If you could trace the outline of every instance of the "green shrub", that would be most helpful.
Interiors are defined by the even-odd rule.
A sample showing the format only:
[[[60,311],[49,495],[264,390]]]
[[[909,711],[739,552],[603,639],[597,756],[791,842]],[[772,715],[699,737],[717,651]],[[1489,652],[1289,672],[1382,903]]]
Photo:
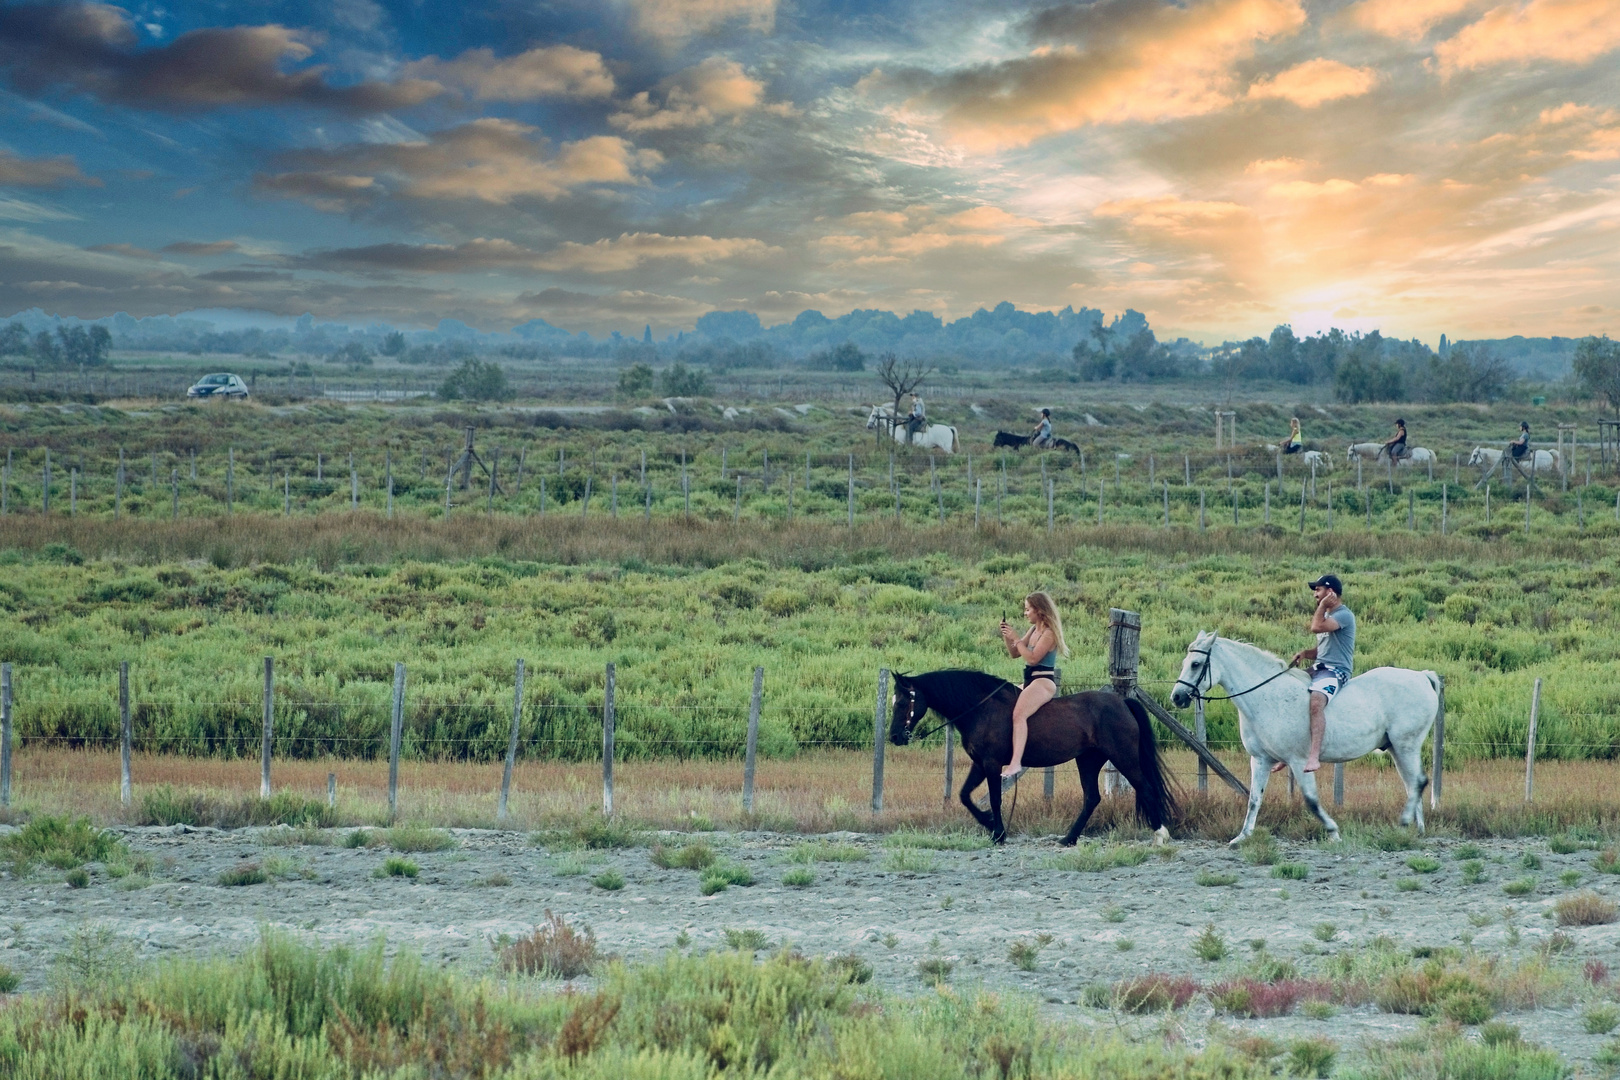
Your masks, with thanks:
[[[623,889],[625,885],[625,880],[622,874],[614,869],[609,869],[595,876],[591,881],[594,886],[605,891],[617,891]]]
[[[453,847],[456,843],[448,830],[431,828],[418,825],[406,825],[389,828],[386,833],[387,844],[395,851],[406,853],[427,853],[443,851]]]
[[[843,974],[847,982],[854,984],[864,984],[870,981],[874,973],[872,966],[855,953],[833,956],[827,963],[832,971]]]
[[[1436,872],[1440,867],[1440,861],[1427,855],[1417,855],[1406,859],[1406,865],[1416,873],[1427,874]]]
[[[379,846],[387,842],[379,831],[356,828],[345,834],[341,842],[342,846],[349,849],[356,849],[364,847]]]
[[[1508,895],[1517,897],[1527,895],[1535,891],[1538,883],[1534,876],[1525,876],[1506,883],[1502,887],[1502,891]]]
[[[891,872],[914,873],[931,873],[938,869],[938,860],[926,850],[907,848],[901,848],[890,852],[885,862],[885,869]]]
[[[654,846],[649,854],[654,864],[664,869],[678,868],[696,870],[701,870],[713,864],[718,859],[712,847],[701,841],[687,844],[677,850],[672,850],[661,844]]]
[[[1484,865],[1482,861],[1477,859],[1473,859],[1464,863],[1462,867],[1463,875],[1463,883],[1468,884],[1477,884],[1483,882],[1486,878]]]
[[[12,994],[20,987],[21,979],[13,970],[4,964],[0,964],[0,994]]]
[[[577,930],[548,909],[545,913],[545,922],[537,926],[530,935],[506,945],[500,952],[500,965],[503,970],[524,974],[555,978],[572,979],[589,972],[598,960],[596,941],[590,929]]]
[[[765,934],[757,928],[724,928],[722,933],[728,948],[752,952],[769,949],[770,944]]]
[[[1298,862],[1279,862],[1272,866],[1271,877],[1288,880],[1304,880],[1309,876],[1310,868],[1307,864]]]
[[[218,885],[229,887],[244,886],[262,884],[269,880],[268,876],[258,863],[246,862],[223,872],[218,877]]]
[[[1287,1052],[1289,1076],[1325,1079],[1330,1076],[1337,1059],[1338,1045],[1327,1039],[1319,1036],[1290,1041]]]
[[[790,862],[806,864],[816,862],[848,862],[867,861],[870,853],[864,848],[853,844],[812,841],[798,844],[788,852],[787,858]]]
[[[112,833],[95,828],[86,817],[69,819],[41,814],[31,819],[20,829],[0,839],[0,847],[19,870],[36,861],[42,861],[55,868],[65,870],[78,867],[87,862],[105,862],[121,851],[127,852]]]
[[[884,845],[893,848],[922,848],[947,851],[967,851],[987,849],[992,846],[989,836],[983,830],[930,832],[908,829],[899,829],[884,838]]]
[[[414,879],[418,876],[420,868],[416,863],[409,859],[397,856],[388,856],[382,866],[373,872],[373,876],[378,878],[401,877]]]
[[[782,878],[783,885],[790,887],[799,888],[808,887],[816,881],[815,873],[807,867],[796,867],[787,871]]]
[[[1312,932],[1314,937],[1318,940],[1324,942],[1328,942],[1333,940],[1337,933],[1337,928],[1333,923],[1323,922],[1318,924],[1314,927]]]
[[[1465,1025],[1477,1025],[1491,1018],[1494,1012],[1489,998],[1484,994],[1476,990],[1469,989],[1460,991],[1444,998],[1440,1004],[1440,1011],[1446,1018]]]
[[[917,969],[920,977],[926,982],[934,985],[941,984],[947,981],[953,970],[954,965],[949,961],[940,957],[929,957],[918,962]]]
[[[1259,826],[1239,847],[1246,861],[1253,865],[1273,865],[1281,855],[1279,849],[1269,830]]]
[[[1238,878],[1235,873],[1216,871],[1208,869],[1200,869],[1195,877],[1196,884],[1207,887],[1220,887],[1234,885]]]
[[[1071,850],[1048,857],[1045,861],[1045,866],[1050,869],[1078,872],[1101,872],[1113,869],[1138,866],[1152,857],[1153,851],[1148,845],[1132,843],[1101,843],[1086,841],[1077,845]]]
[[[1452,849],[1451,854],[1453,858],[1460,861],[1465,860],[1476,860],[1482,858],[1483,852],[1478,844],[1471,842],[1467,842],[1458,845]]]
[[[717,863],[703,871],[700,881],[700,890],[703,895],[712,895],[725,890],[729,885],[752,886],[756,880],[747,868],[739,864]]]
[[[70,888],[81,889],[88,886],[90,879],[87,871],[80,866],[68,871],[65,877],[65,882]]]
[[[1600,1002],[1587,1007],[1582,1017],[1584,1030],[1589,1034],[1598,1035],[1607,1035],[1620,1025],[1620,1010],[1610,1003]]]
[[[1216,930],[1214,923],[1209,922],[1194,943],[1193,950],[1198,958],[1207,962],[1218,961],[1228,955],[1229,949],[1224,937]]]
[[[1040,950],[1040,946],[1036,942],[1021,938],[1011,943],[1008,954],[1010,962],[1017,968],[1024,971],[1035,971]]]

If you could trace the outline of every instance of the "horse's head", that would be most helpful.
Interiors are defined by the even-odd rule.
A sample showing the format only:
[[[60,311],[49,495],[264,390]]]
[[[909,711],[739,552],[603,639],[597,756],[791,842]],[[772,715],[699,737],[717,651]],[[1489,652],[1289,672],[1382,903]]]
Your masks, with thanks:
[[[1185,708],[1198,696],[1213,688],[1215,681],[1211,668],[1213,660],[1211,655],[1217,636],[1215,632],[1206,631],[1199,634],[1189,646],[1182,668],[1171,694],[1171,700],[1176,707]]]
[[[1358,456],[1357,446],[1355,444],[1351,444],[1347,451],[1346,460],[1349,462],[1354,462]]]
[[[890,741],[897,746],[907,745],[914,729],[928,711],[929,705],[916,681],[902,673],[896,672],[893,677],[894,689],[891,701],[892,707]]]
[[[1475,447],[1472,452],[1468,460],[1468,464],[1472,467],[1476,467],[1489,463],[1489,458],[1485,448],[1481,447]]]
[[[871,430],[886,418],[886,411],[883,405],[874,405],[870,411],[866,425],[867,430]]]

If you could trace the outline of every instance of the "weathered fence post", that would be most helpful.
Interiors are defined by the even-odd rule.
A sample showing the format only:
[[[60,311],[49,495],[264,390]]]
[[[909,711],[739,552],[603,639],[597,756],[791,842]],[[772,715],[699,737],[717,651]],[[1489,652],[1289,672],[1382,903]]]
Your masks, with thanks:
[[[1538,715],[1543,680],[1539,677],[1534,682],[1528,729],[1525,763],[1525,789],[1524,798],[1526,802],[1530,802],[1533,794],[1533,774]]]
[[[406,665],[402,662],[395,662],[390,731],[388,792],[389,818],[391,823],[397,818],[397,799],[399,760],[402,737],[404,701],[406,682]]]
[[[747,730],[743,793],[743,808],[746,813],[752,813],[754,805],[754,788],[759,718],[762,704],[763,666],[755,666],[754,679]]]
[[[603,723],[603,814],[610,816],[613,812],[613,766],[615,750],[615,668],[613,663],[607,663],[605,671]]]
[[[1444,762],[1445,698],[1444,677],[1440,676],[1438,690],[1439,700],[1433,735],[1430,798],[1431,808],[1437,808],[1440,803]]]
[[[12,664],[0,662],[0,806],[10,806],[12,771]]]
[[[1136,688],[1141,626],[1141,615],[1136,612],[1111,607],[1110,614],[1108,656],[1108,673],[1113,690],[1123,697],[1129,696]],[[1103,769],[1104,793],[1111,794],[1121,790],[1130,791],[1129,785],[1110,763]]]
[[[1194,733],[1198,741],[1202,744],[1207,743],[1207,730],[1203,698],[1199,697],[1194,700]],[[1207,793],[1208,787],[1208,776],[1209,772],[1207,763],[1200,758],[1198,769],[1198,791]]]
[[[516,662],[516,670],[514,690],[514,706],[497,813],[497,820],[502,821],[507,820],[509,795],[519,737],[525,668],[525,661],[520,657]]]
[[[131,722],[129,692],[129,661],[121,661],[119,676],[119,698],[121,742],[120,797],[121,805],[128,807],[131,802]]]
[[[267,655],[264,659],[263,703],[263,715],[261,753],[261,782],[260,799],[269,799],[271,792],[271,765],[273,730],[274,666],[273,657]]]
[[[336,774],[330,771],[327,778],[327,795],[328,807],[335,810],[336,798]]]
[[[1206,494],[1204,489],[1199,488],[1199,528],[1202,532],[1206,527],[1205,505],[1206,501]]]
[[[1343,762],[1335,762],[1334,767],[1333,792],[1334,806],[1338,808],[1343,806],[1345,766]]]
[[[883,791],[885,739],[884,728],[884,707],[887,699],[890,673],[888,668],[881,668],[878,675],[874,730],[873,778],[871,808],[874,815],[882,812]]]
[[[1264,511],[1263,524],[1270,525],[1271,509],[1271,484],[1268,480],[1264,486]]]

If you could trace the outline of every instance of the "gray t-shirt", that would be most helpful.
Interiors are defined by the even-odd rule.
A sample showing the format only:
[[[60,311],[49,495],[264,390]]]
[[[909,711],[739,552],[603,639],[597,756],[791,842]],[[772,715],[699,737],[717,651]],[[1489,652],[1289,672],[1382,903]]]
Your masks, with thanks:
[[[1339,630],[1318,634],[1317,662],[1348,672],[1353,672],[1353,657],[1356,632],[1356,621],[1352,610],[1342,603],[1325,616],[1339,624]]]

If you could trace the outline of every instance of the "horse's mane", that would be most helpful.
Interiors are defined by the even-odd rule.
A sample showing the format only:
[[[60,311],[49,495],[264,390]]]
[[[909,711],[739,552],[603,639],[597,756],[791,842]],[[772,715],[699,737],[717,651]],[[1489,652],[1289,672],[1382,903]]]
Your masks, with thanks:
[[[907,677],[915,679],[924,676],[953,676],[962,677],[972,682],[976,691],[987,693],[998,690],[1003,686],[1011,686],[1017,690],[1016,684],[993,674],[973,669],[953,668],[933,671]]]
[[[1257,645],[1234,638],[1222,635],[1219,640],[1236,645],[1253,652],[1276,664],[1286,667],[1287,663],[1279,656]]]

